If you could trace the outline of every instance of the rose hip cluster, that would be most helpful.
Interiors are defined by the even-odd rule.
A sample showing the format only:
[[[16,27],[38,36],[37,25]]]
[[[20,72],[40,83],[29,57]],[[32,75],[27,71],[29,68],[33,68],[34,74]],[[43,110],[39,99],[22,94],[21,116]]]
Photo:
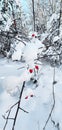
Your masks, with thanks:
[[[30,95],[25,97],[25,99],[28,99],[30,97],[28,96],[33,97],[35,96],[32,94]]]
[[[35,65],[35,68],[33,69],[29,69],[29,72],[30,74],[34,72],[34,69],[37,71],[39,70],[39,66],[37,65]],[[34,95],[32,94],[30,95],[25,97],[25,99],[28,99],[30,97],[34,97]]]
[[[35,69],[38,71],[39,70],[39,66],[37,65],[35,65]],[[29,69],[29,72],[32,73],[35,71],[33,69]]]

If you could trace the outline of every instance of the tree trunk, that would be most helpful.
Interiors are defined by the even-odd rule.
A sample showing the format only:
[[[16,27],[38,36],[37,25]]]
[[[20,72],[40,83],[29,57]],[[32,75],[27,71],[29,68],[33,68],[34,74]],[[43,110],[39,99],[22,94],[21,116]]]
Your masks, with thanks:
[[[33,12],[33,29],[35,32],[35,16],[34,5],[34,0],[32,0],[32,4]]]
[[[60,2],[60,9],[59,20],[59,28],[58,26],[59,30],[58,34],[60,34],[60,28],[62,28],[62,0]]]

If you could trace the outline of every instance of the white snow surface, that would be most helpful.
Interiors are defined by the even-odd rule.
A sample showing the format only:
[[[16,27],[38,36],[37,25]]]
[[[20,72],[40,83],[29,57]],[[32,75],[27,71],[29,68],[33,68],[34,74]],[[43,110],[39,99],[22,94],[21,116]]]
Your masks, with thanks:
[[[15,130],[20,130],[20,129],[24,130],[31,129],[29,130],[39,129],[43,130],[43,128],[50,112],[53,104],[52,91],[53,73],[54,68],[53,68],[50,66],[43,63],[42,64],[40,67],[39,73],[41,73],[38,83],[38,87],[34,89],[33,84],[29,82],[28,84],[27,82],[25,89],[24,89],[21,101],[21,108],[22,108],[29,112],[28,114],[20,110],[18,116],[17,121],[15,126]],[[27,81],[29,81],[29,74],[26,68],[20,69],[19,68],[26,65],[25,64],[25,63],[16,62],[8,61],[5,59],[0,59],[0,109],[1,107],[0,116],[0,129],[3,130],[4,124],[5,124],[5,120],[2,117],[3,114],[7,115],[5,113],[14,103],[18,101],[18,97],[19,97],[16,93],[15,96],[10,94],[7,90],[13,90],[13,92],[18,91],[16,88],[16,84],[19,85],[21,85],[22,83],[21,79],[20,77],[24,78],[25,75],[27,71],[27,75],[28,79]],[[60,130],[62,130],[62,115],[61,117],[62,109],[62,66],[58,67],[60,68],[55,68],[55,70],[56,76],[55,74],[55,79],[57,82],[55,85],[54,92],[55,90],[55,107],[53,111],[50,119],[46,127],[46,130],[57,130],[57,129],[51,121],[51,119],[56,122],[55,123],[56,126],[58,122],[60,126]],[[6,130],[11,129],[13,121],[9,120],[8,124],[6,128]],[[14,117],[15,112],[16,110],[16,106],[12,111],[10,117]],[[31,94],[35,95],[32,97],[30,97]],[[28,96],[28,97],[26,100],[25,97]],[[5,84],[9,85],[7,87]],[[19,86],[20,90],[21,90],[20,86]],[[11,87],[8,87],[10,86],[11,84]],[[18,83],[20,83],[21,81],[21,84]]]

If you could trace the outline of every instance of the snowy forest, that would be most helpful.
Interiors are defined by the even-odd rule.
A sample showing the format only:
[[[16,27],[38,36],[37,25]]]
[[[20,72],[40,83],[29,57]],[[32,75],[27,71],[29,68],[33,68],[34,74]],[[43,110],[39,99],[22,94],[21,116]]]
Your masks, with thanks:
[[[62,0],[0,0],[0,130],[62,130],[62,115],[61,117],[62,109]]]

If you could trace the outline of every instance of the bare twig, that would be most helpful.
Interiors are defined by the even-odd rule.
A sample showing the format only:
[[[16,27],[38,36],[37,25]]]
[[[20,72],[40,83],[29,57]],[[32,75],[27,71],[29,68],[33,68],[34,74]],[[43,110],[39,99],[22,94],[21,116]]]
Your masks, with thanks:
[[[0,35],[8,38],[9,36],[9,38],[13,38],[19,41],[21,41],[26,47],[26,44],[23,40],[19,39],[14,36],[14,33],[10,32],[2,31],[1,33],[0,31]]]
[[[52,122],[55,128],[56,126],[57,130],[60,130],[60,126],[58,121],[57,125],[53,119],[51,119]]]
[[[10,111],[12,108],[18,104],[18,102],[15,103],[15,104],[11,106],[9,110],[6,111],[6,113]]]
[[[30,39],[24,36],[18,36],[19,38],[23,38],[29,41],[30,42],[31,42]]]
[[[53,79],[52,90],[53,100],[53,104],[50,112],[47,119],[45,124],[43,128],[43,130],[45,130],[46,127],[49,121],[49,119],[50,119],[55,106],[55,95],[54,91],[55,79],[55,68],[54,66],[54,70]]]
[[[16,70],[23,69],[26,67],[24,66],[19,68]]]
[[[1,116],[5,119],[15,120],[13,119],[15,118],[8,118],[3,115]]]
[[[29,112],[21,108],[20,107],[21,100],[22,94],[25,86],[25,82],[24,80],[22,87],[19,98],[19,101],[15,103],[15,104],[11,106],[9,110],[6,111],[6,113],[8,113],[7,117],[6,117],[3,115],[2,115],[5,120],[6,120],[3,130],[5,130],[8,122],[8,120],[13,120],[13,123],[12,130],[14,130],[15,124],[16,124],[16,120],[18,115],[19,110],[21,110],[27,113],[29,113]],[[15,117],[13,118],[9,117],[11,112],[12,108],[16,106],[17,104],[16,114],[15,112]]]
[[[4,126],[3,130],[5,130],[7,125],[9,116],[11,111],[11,108],[8,113],[8,114],[5,125]]]
[[[19,107],[19,109],[25,112],[25,113],[29,113],[29,112]]]
[[[25,85],[25,81],[24,80],[23,84],[20,94],[19,100],[16,112],[14,119],[13,126],[12,125],[12,130],[14,130],[15,125],[18,114],[20,106],[21,99],[22,95]]]

